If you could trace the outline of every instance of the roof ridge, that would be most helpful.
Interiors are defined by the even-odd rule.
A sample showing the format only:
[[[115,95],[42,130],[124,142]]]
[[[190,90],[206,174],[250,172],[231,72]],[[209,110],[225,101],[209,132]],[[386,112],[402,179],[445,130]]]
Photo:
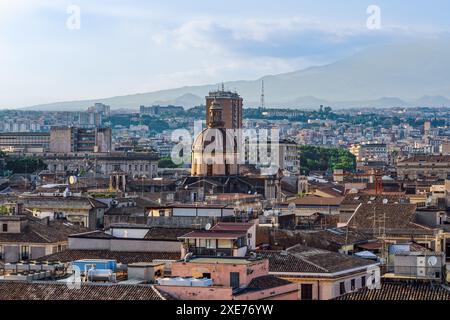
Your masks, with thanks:
[[[324,271],[329,273],[331,271],[327,269],[314,263],[306,258],[306,257],[300,254],[292,253],[289,250],[291,249],[299,246],[304,247],[304,246],[298,244],[286,249],[285,252],[299,259],[303,260],[303,261],[312,265]],[[313,249],[318,250],[325,252],[325,250],[319,249]],[[307,246],[306,248],[308,248]]]
[[[297,258],[302,260],[328,273],[331,271],[327,269],[314,263],[306,258],[306,257],[300,255],[289,253],[292,255]]]
[[[43,239],[50,243],[52,242],[50,239],[44,236],[35,230],[31,229],[33,230],[30,231],[36,234]]]
[[[156,289],[154,285],[149,286],[151,287],[153,291],[157,294],[160,299],[161,297],[161,300],[168,300],[160,293],[162,292],[158,292],[160,291]]]

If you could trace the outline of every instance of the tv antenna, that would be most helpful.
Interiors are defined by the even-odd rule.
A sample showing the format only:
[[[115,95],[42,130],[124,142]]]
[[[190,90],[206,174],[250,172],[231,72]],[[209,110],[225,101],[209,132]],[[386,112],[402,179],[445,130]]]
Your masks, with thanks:
[[[261,93],[261,108],[264,109],[265,104],[265,100],[264,85],[264,80],[262,80]]]

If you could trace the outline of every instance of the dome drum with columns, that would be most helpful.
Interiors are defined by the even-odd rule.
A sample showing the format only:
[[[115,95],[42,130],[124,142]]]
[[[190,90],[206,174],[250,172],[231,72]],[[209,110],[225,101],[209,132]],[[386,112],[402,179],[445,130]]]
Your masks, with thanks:
[[[191,172],[192,176],[226,176],[239,174],[238,154],[237,142],[234,134],[224,128],[223,113],[223,108],[217,100],[214,100],[209,109],[208,128],[204,129],[195,140],[192,147],[192,168]]]

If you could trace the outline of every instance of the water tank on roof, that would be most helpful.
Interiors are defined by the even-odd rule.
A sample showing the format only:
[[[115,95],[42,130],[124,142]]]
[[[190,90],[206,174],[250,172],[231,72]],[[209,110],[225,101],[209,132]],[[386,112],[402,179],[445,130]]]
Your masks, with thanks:
[[[191,279],[187,278],[183,278],[179,277],[178,278],[174,278],[173,281],[174,284],[172,285],[183,286],[190,286],[191,284]]]
[[[201,287],[212,286],[214,282],[210,279],[205,278],[201,279],[193,278],[186,278],[178,277],[176,278],[162,278],[157,280],[159,285],[176,286],[190,286]]]
[[[98,259],[84,259],[80,260],[72,261],[72,265],[80,268],[80,272],[83,273],[88,270],[93,269],[104,269],[111,270],[115,272],[117,268],[117,264],[116,260]]]
[[[89,271],[88,269],[87,277],[89,281],[113,281],[114,274],[112,270],[108,269],[90,269]]]
[[[200,287],[212,286],[213,284],[212,279],[205,278],[201,279],[195,279],[195,278],[191,280],[191,286]]]

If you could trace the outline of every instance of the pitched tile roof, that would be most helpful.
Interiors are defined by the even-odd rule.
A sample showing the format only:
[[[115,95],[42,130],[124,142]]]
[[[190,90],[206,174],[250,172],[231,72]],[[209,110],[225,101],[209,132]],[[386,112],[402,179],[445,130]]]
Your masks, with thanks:
[[[47,225],[46,219],[42,220],[32,217],[26,216],[26,224],[23,228],[20,233],[0,233],[0,242],[6,243],[6,242],[29,243],[52,243],[64,241],[67,241],[69,235],[77,233],[85,232],[89,229],[80,226],[68,223],[63,220],[58,220],[50,221]]]
[[[344,199],[344,198],[340,196],[338,197],[329,198],[314,196],[304,196],[306,197],[301,197],[283,202],[281,205],[288,205],[292,203],[293,203],[299,206],[339,206]]]
[[[362,232],[373,232],[374,228],[377,231],[381,228],[385,229],[387,233],[390,233],[403,230],[416,230],[429,231],[430,229],[415,223],[416,204],[382,204],[378,203],[372,204],[368,204],[362,203],[349,220],[349,227]]]
[[[339,297],[335,300],[433,300],[437,301],[442,300],[450,300],[450,288],[442,286],[438,284],[433,284],[429,282],[403,281],[396,281],[394,282],[383,282],[381,285],[381,289],[373,289],[365,288],[353,293],[350,293]]]
[[[356,268],[361,268],[361,269],[374,264],[374,262],[368,260],[329,251],[297,245],[284,251],[257,251],[257,254],[262,257],[269,259],[269,272],[303,273],[326,274],[349,271]]]
[[[280,251],[257,251],[258,256],[264,258],[269,259],[269,272],[276,272],[299,273],[322,273],[325,271],[323,269],[302,259],[300,259],[292,255],[286,254]]]
[[[211,230],[218,231],[241,231],[245,232],[249,229],[255,225],[252,223],[243,223],[225,222],[219,222],[211,228]]]
[[[241,237],[246,235],[246,233],[244,232],[234,231],[236,232],[230,231],[219,231],[207,230],[209,231],[203,230],[196,230],[191,232],[190,232],[179,237],[179,239],[196,238],[203,238],[224,239],[237,239]]]
[[[273,275],[266,275],[264,276],[257,277],[251,280],[247,287],[239,289],[234,292],[237,295],[264,290],[275,288],[287,285],[292,284],[292,282],[285,279],[280,278]]]
[[[291,247],[298,244],[302,244],[306,246],[338,252],[345,244],[351,244],[364,243],[375,238],[365,234],[350,230],[339,228],[333,228],[331,229],[313,231],[307,230],[284,230],[280,229],[272,231],[275,233],[274,237],[277,243],[277,248],[283,249]]]
[[[165,294],[161,294],[154,286],[148,285],[131,285],[109,284],[82,284],[79,289],[73,288],[69,288],[66,283],[46,282],[24,282],[0,281],[0,300],[165,300],[169,297]]]
[[[363,203],[376,203],[381,204],[387,201],[388,204],[402,203],[408,203],[409,201],[408,197],[399,195],[390,195],[382,194],[384,195],[379,195],[363,194],[360,193],[356,194],[347,194],[341,204],[344,205],[353,205]]]
[[[448,155],[415,155],[413,156],[408,158],[402,159],[404,160],[399,161],[400,163],[417,162],[425,162],[429,163],[444,162],[450,162],[450,156]]]
[[[277,287],[293,283],[289,281],[272,275],[265,275],[267,276],[262,276],[255,278],[251,280],[247,287],[248,289],[257,290],[263,290]]]
[[[56,209],[63,209],[68,207],[81,209],[104,208],[109,207],[104,203],[95,199],[86,197],[61,197],[39,196],[33,195],[31,196],[22,196],[17,199],[24,203],[24,207],[43,208],[48,208],[49,206]]]
[[[171,228],[157,227],[153,227],[155,228],[151,228],[145,236],[144,239],[153,240],[161,240],[178,241],[178,237],[182,236],[194,230],[193,228]]]
[[[52,261],[69,262],[81,259],[113,259],[120,263],[126,264],[138,262],[151,262],[154,260],[177,260],[181,259],[181,254],[176,252],[123,252],[103,250],[67,250],[39,258],[38,261]]]

